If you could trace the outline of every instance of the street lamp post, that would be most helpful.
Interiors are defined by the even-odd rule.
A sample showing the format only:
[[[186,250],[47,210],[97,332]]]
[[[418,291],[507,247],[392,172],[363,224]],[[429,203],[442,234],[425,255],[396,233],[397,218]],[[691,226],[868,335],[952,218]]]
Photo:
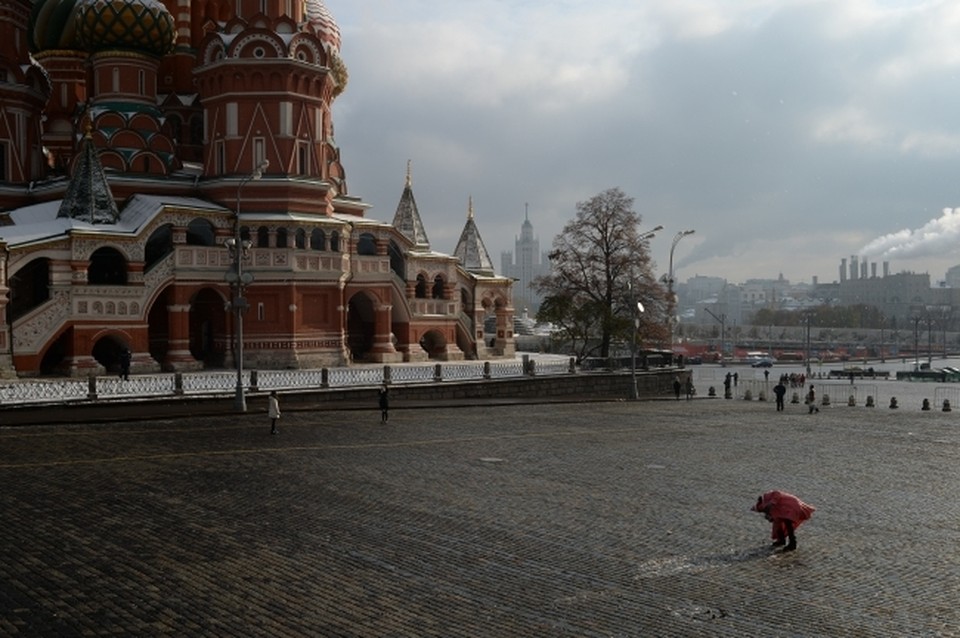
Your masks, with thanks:
[[[263,160],[251,174],[242,178],[237,187],[236,206],[236,213],[234,227],[234,237],[226,240],[225,244],[232,261],[232,268],[226,274],[226,281],[231,284],[233,295],[231,305],[235,314],[235,343],[236,381],[234,407],[236,412],[246,412],[246,407],[243,379],[243,312],[248,306],[244,293],[244,288],[254,280],[253,274],[243,270],[243,261],[252,244],[250,240],[242,240],[240,228],[241,206],[241,190],[250,180],[259,180],[270,162]]]
[[[676,302],[673,290],[674,282],[674,273],[673,264],[674,250],[681,239],[686,236],[693,234],[695,230],[690,229],[679,231],[674,237],[669,254],[668,281],[668,322],[671,363],[673,358],[674,330],[674,323],[675,319],[674,315]]]
[[[644,312],[644,306],[640,301],[636,300],[633,288],[633,274],[631,270],[630,277],[627,283],[630,294],[631,302],[636,313],[634,316],[633,327],[631,359],[632,397],[635,400],[639,398],[636,380],[637,335],[640,327],[640,314]],[[646,241],[653,238],[658,231],[662,230],[663,226],[659,225],[639,236],[639,241]]]
[[[640,316],[645,310],[643,304],[637,300],[635,305],[636,313],[634,320],[634,328],[633,332],[631,369],[632,375],[632,397],[635,401],[639,398],[637,386],[636,373],[637,340],[637,336],[640,326]]]

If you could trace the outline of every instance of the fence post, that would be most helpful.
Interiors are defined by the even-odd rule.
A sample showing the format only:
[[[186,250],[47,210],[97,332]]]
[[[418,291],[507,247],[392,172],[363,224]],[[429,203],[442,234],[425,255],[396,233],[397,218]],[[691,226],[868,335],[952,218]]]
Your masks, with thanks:
[[[259,391],[258,384],[258,371],[255,369],[250,371],[250,391],[255,392]]]
[[[92,400],[96,400],[98,398],[97,393],[97,380],[95,375],[91,374],[88,378],[88,399]]]
[[[483,378],[489,380],[491,377],[491,366],[489,361],[485,361],[483,365]]]
[[[530,373],[530,358],[528,354],[522,354],[522,371],[524,376],[529,375]]]
[[[174,395],[184,395],[183,384],[183,379],[182,372],[174,372]]]
[[[329,368],[321,368],[321,388],[329,388]]]
[[[434,370],[434,382],[438,382],[442,381],[442,368],[441,364],[437,363]]]
[[[391,366],[385,364],[383,372],[383,381],[384,385],[390,385],[392,382],[392,377]]]
[[[574,374],[577,372],[576,367],[576,360],[574,357],[570,357],[569,360],[569,372],[570,374]]]

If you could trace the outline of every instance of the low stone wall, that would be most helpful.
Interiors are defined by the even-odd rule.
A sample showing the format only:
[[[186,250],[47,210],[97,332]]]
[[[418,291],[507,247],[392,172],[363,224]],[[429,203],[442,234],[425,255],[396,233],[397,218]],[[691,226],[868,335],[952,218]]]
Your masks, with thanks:
[[[391,408],[428,407],[433,404],[440,405],[509,402],[548,402],[552,401],[623,400],[632,398],[631,372],[591,372],[570,374],[394,385],[390,387]],[[187,415],[233,413],[234,396],[230,395],[171,397],[81,401],[57,404],[19,406],[9,405],[0,406],[0,425],[87,423],[171,418]],[[377,409],[377,388],[369,387],[319,388],[281,391],[281,406],[283,410],[336,409]],[[636,375],[639,399],[651,399],[673,396],[673,379],[679,375],[684,382],[689,371],[665,368],[651,371],[638,371]],[[246,397],[248,413],[265,412],[267,392],[249,392]]]

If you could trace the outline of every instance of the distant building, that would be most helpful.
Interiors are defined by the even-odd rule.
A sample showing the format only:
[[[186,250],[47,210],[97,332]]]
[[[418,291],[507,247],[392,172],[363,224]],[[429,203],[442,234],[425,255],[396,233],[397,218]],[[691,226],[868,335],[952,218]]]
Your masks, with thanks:
[[[550,274],[551,269],[547,254],[540,252],[539,240],[534,235],[533,226],[529,219],[528,211],[525,211],[525,219],[521,228],[521,233],[515,243],[515,254],[507,251],[501,253],[501,275],[516,280],[516,284],[513,290],[514,296],[514,307],[521,312],[525,307],[531,314],[535,314],[542,301],[542,296],[535,291],[532,285],[536,278]]]

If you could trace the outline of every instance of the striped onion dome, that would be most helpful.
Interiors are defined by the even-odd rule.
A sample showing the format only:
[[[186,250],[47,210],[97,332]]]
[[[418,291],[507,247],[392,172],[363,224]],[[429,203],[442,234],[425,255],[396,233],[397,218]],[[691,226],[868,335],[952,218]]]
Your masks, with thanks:
[[[31,51],[35,53],[43,51],[56,50],[77,50],[82,48],[77,38],[75,13],[78,3],[82,0],[37,0],[32,7],[28,26],[29,44]]]
[[[80,0],[76,15],[78,38],[85,48],[95,51],[114,49],[126,49],[161,56],[171,52],[175,46],[176,30],[174,18],[159,0]]]
[[[306,0],[305,4],[307,21],[314,33],[326,44],[330,45],[335,52],[339,52],[341,47],[341,36],[339,27],[322,0]]]

